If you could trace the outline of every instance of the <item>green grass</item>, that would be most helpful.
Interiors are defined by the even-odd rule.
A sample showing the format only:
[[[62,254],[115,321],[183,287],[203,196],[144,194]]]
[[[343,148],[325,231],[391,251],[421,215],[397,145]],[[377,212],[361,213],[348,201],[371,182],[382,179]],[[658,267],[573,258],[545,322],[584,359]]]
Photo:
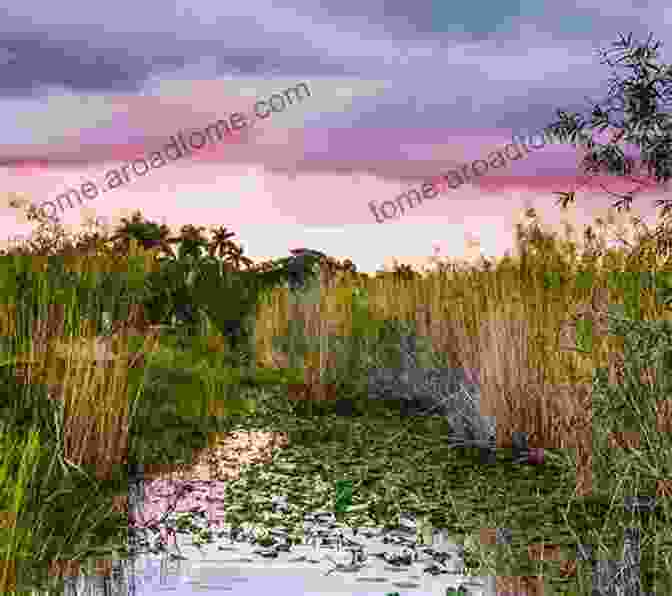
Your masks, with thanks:
[[[670,446],[641,426],[651,420],[639,412],[650,411],[657,396],[636,385],[625,385],[630,405],[611,395],[602,401],[602,414],[592,421],[595,448],[594,491],[590,497],[577,497],[576,456],[570,449],[546,449],[544,466],[513,465],[509,450],[498,450],[496,465],[482,465],[475,450],[447,448],[445,421],[434,417],[404,418],[383,404],[370,404],[363,393],[365,364],[376,359],[366,343],[341,342],[339,365],[333,371],[340,401],[352,400],[353,416],[337,416],[334,404],[295,402],[288,399],[288,384],[301,381],[301,370],[240,369],[238,354],[210,354],[199,339],[183,350],[177,337],[161,337],[162,350],[150,357],[128,397],[134,408],[129,431],[129,454],[142,463],[189,463],[207,445],[209,435],[234,430],[276,431],[288,434],[289,442],[268,465],[244,467],[240,478],[227,484],[226,497],[230,519],[264,527],[284,523],[298,533],[303,514],[316,509],[333,509],[335,481],[348,478],[353,484],[353,505],[343,518],[353,525],[393,525],[400,510],[428,515],[433,526],[447,528],[464,546],[469,575],[531,576],[542,573],[553,593],[591,595],[592,568],[579,561],[577,578],[559,578],[558,563],[530,561],[527,546],[543,542],[559,546],[562,558],[574,561],[577,543],[593,545],[597,558],[620,559],[625,527],[640,526],[644,590],[658,589],[657,594],[672,593],[670,499],[660,499],[653,513],[627,513],[622,506],[624,495],[655,495],[655,478],[659,478]],[[88,562],[95,556],[103,559],[125,554],[128,538],[128,519],[110,510],[113,497],[128,493],[128,475],[123,465],[106,482],[95,479],[95,468],[66,461],[63,454],[63,418],[41,384],[17,385],[11,365],[0,368],[3,448],[0,452],[0,513],[10,513],[10,526],[0,529],[0,558],[20,562],[20,587],[46,587],[46,564],[53,559]],[[629,414],[627,428],[648,431],[643,448],[614,450],[606,447],[606,435],[620,422],[619,407]],[[477,538],[481,531],[508,527],[514,534],[509,546],[484,546]],[[287,495],[290,511],[277,519],[269,513],[273,495]],[[193,513],[180,523],[187,532],[204,540]],[[56,303],[46,284],[40,287],[42,304]],[[218,416],[208,415],[208,405],[222,406]],[[51,582],[56,595],[62,584]],[[6,579],[0,566],[0,588]]]

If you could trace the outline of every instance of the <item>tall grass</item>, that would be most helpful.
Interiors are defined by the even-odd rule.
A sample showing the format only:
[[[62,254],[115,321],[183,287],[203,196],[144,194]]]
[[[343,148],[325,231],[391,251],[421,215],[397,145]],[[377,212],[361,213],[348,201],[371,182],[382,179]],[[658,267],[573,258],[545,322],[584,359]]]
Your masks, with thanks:
[[[0,277],[1,393],[3,442],[0,459],[0,547],[3,564],[0,568],[0,592],[23,594],[39,586],[59,591],[66,576],[111,574],[111,559],[123,556],[128,546],[128,467],[131,449],[136,460],[159,457],[159,464],[168,464],[168,450],[146,431],[150,421],[159,427],[170,419],[189,420],[194,427],[207,433],[211,416],[226,417],[249,408],[249,401],[225,399],[236,380],[222,378],[228,356],[218,334],[208,334],[185,362],[177,362],[176,357],[187,353],[174,347],[160,326],[148,326],[141,304],[147,275],[158,267],[155,251],[139,248],[134,240],[126,253],[106,250],[102,245],[75,249],[70,241],[57,246],[44,241],[0,257],[4,261]],[[167,400],[149,403],[144,388],[156,388],[148,381],[149,364],[162,362],[193,378],[194,384]],[[177,446],[188,454],[190,446]],[[214,367],[204,366],[207,359]]]
[[[260,313],[257,326],[258,350],[271,363],[280,360],[272,347],[271,336],[286,333],[288,318],[303,319],[309,349],[304,356],[305,382],[323,388],[334,366],[335,348],[327,341],[330,333],[343,336],[352,325],[354,296],[359,289],[368,297],[371,318],[396,318],[413,321],[448,365],[466,367],[481,383],[481,414],[495,416],[498,448],[512,448],[516,432],[527,435],[529,447],[545,449],[546,457],[570,471],[576,486],[567,510],[575,503],[603,499],[614,507],[653,493],[669,520],[672,489],[672,405],[670,357],[658,351],[640,359],[628,385],[623,386],[623,372],[653,339],[651,332],[639,327],[642,339],[614,323],[615,312],[634,322],[672,322],[672,313],[658,298],[657,287],[641,282],[672,270],[672,261],[654,253],[654,242],[648,230],[637,232],[634,246],[606,249],[608,225],[598,219],[599,238],[588,228],[583,253],[579,258],[572,227],[567,224],[565,241],[543,231],[535,220],[528,228],[517,225],[518,258],[506,257],[496,264],[484,261],[481,267],[462,267],[449,263],[437,271],[405,280],[396,275],[323,277],[319,304],[292,309],[287,291],[278,291]],[[668,591],[672,585],[672,560],[659,549],[671,539],[658,534],[647,538],[666,571]],[[604,385],[623,389],[618,399],[605,396]],[[602,550],[606,534],[595,529]],[[600,388],[599,371],[607,376]],[[535,219],[534,210],[527,211],[528,219]],[[599,402],[599,416],[592,414]],[[607,224],[615,223],[611,213]]]
[[[534,220],[527,230],[518,224],[518,258],[506,257],[494,266],[486,262],[481,269],[451,265],[411,280],[401,280],[391,276],[370,277],[349,275],[329,278],[323,271],[319,302],[302,306],[292,305],[288,290],[278,289],[269,304],[261,307],[257,322],[257,350],[263,362],[278,363],[283,359],[273,347],[272,337],[287,333],[289,320],[303,320],[309,346],[304,358],[307,384],[324,382],[325,374],[334,367],[335,348],[328,345],[330,335],[345,337],[352,324],[353,289],[362,289],[368,297],[371,317],[381,319],[396,317],[415,322],[421,334],[428,337],[436,354],[445,356],[448,363],[471,370],[480,380],[482,414],[497,417],[497,447],[511,447],[514,432],[526,432],[531,447],[564,448],[577,472],[577,496],[591,493],[592,474],[590,467],[592,447],[591,384],[597,368],[608,367],[613,378],[624,354],[623,337],[607,333],[606,312],[619,306],[638,321],[672,320],[672,313],[657,301],[654,288],[642,289],[634,294],[624,285],[614,283],[616,272],[628,274],[671,270],[669,261],[665,268],[651,250],[650,235],[638,233],[636,250],[606,249],[608,226],[598,219],[602,232],[599,238],[587,232],[587,243],[581,258],[577,254],[577,244],[571,240],[572,226],[566,225],[567,239],[558,242],[557,234],[546,234]],[[670,426],[669,404],[657,403],[659,433]],[[527,211],[528,219],[535,219],[534,211]]]
[[[81,561],[105,546],[95,539],[96,526],[108,524],[107,536],[126,512],[123,496],[110,507],[107,499],[95,498],[96,481],[111,481],[123,488],[128,449],[129,411],[142,388],[141,383],[129,381],[129,369],[133,369],[132,355],[151,354],[157,339],[150,334],[133,338],[134,329],[124,329],[108,346],[111,356],[107,365],[100,366],[100,356],[95,354],[96,325],[85,314],[77,290],[91,285],[102,262],[85,256],[70,262],[70,270],[78,273],[79,286],[64,286],[62,274],[44,257],[14,255],[3,270],[3,370],[11,388],[3,404],[5,428],[11,434],[12,429],[26,428],[26,412],[33,408],[42,422],[32,429],[29,441],[14,449],[2,448],[2,476],[7,481],[0,508],[11,522],[12,540],[8,543],[2,542],[7,567],[2,592],[13,589],[19,558],[33,571],[41,564],[50,564],[50,573],[57,573],[61,561]],[[23,458],[17,475],[13,454],[21,454]],[[16,279],[31,280],[18,292],[15,284]],[[43,467],[49,458],[49,475],[43,476]],[[129,350],[132,343],[141,344],[138,352]],[[65,515],[60,506],[70,498]],[[82,500],[87,491],[95,497]],[[47,408],[43,397],[46,392],[48,396]]]
[[[631,386],[635,401],[655,417],[655,430],[648,415],[629,415],[621,425],[596,381],[598,370],[605,369],[611,384],[617,384],[633,354],[607,317],[620,307],[630,321],[651,323],[672,320],[653,288],[622,283],[644,272],[672,271],[671,263],[653,255],[650,234],[639,235],[634,249],[606,249],[606,224],[599,239],[592,238],[579,258],[576,244],[545,233],[535,223],[527,231],[518,226],[518,257],[469,267],[447,262],[437,271],[412,276],[331,274],[324,268],[317,284],[298,296],[281,287],[257,308],[253,339],[260,376],[272,369],[303,369],[303,383],[290,383],[289,394],[325,401],[335,398],[342,383],[362,381],[381,321],[396,318],[413,322],[443,366],[462,366],[481,384],[481,414],[497,418],[497,447],[512,447],[515,433],[526,432],[530,447],[548,449],[548,458],[565,469],[576,484],[573,499],[606,495],[613,501],[649,489],[651,482],[668,509],[670,443],[672,409],[659,391],[671,368],[653,360],[642,362],[641,380]],[[69,573],[62,566],[77,568],[123,551],[127,499],[123,493],[132,421],[147,420],[147,360],[177,368],[176,354],[185,354],[148,332],[139,307],[141,282],[153,265],[152,253],[132,247],[130,255],[63,254],[61,268],[50,266],[54,258],[15,251],[3,272],[0,312],[3,378],[13,384],[3,400],[2,450],[0,454],[0,589],[4,593]],[[179,362],[183,374],[199,374],[202,390],[195,390],[198,416],[222,412],[222,393],[240,392],[241,376],[227,365],[224,340],[208,324],[192,346],[191,365]],[[127,323],[105,344],[112,358],[106,366],[96,354],[104,312],[122,313],[114,323]],[[104,296],[91,291],[106,274],[114,271]],[[181,395],[177,400],[186,410],[189,399]]]

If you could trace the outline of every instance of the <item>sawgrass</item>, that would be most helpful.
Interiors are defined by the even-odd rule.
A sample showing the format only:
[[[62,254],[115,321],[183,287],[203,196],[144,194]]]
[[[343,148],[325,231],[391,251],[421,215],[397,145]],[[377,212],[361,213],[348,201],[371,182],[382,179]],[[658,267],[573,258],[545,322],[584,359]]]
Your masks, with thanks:
[[[244,370],[233,366],[234,356],[210,328],[202,339],[125,333],[115,347],[119,356],[110,368],[94,364],[73,353],[58,360],[53,341],[74,345],[74,338],[96,336],[73,292],[64,300],[46,274],[39,291],[37,329],[16,331],[17,303],[2,304],[3,337],[23,339],[3,343],[3,448],[0,454],[0,589],[4,592],[49,582],[56,591],[64,573],[111,574],[112,559],[127,555],[128,538],[126,457],[130,448],[139,461],[152,464],[193,461],[217,436],[236,428],[273,430],[289,434],[289,443],[268,466],[252,466],[228,486],[228,503],[244,523],[278,523],[262,513],[272,494],[295,496],[290,522],[308,510],[328,506],[334,480],[346,476],[354,481],[354,505],[362,506],[352,522],[392,523],[401,509],[430,515],[435,526],[448,528],[464,542],[469,574],[495,575],[502,586],[541,581],[558,594],[591,594],[591,568],[576,557],[577,545],[591,544],[597,558],[618,559],[626,527],[641,527],[642,579],[646,590],[669,591],[672,566],[670,543],[670,412],[652,386],[662,387],[671,369],[661,366],[640,385],[632,403],[655,415],[629,416],[625,427],[612,417],[592,417],[592,381],[598,368],[607,367],[613,384],[623,368],[624,340],[605,331],[602,316],[611,304],[625,307],[630,319],[661,321],[671,319],[649,288],[633,293],[611,281],[610,273],[664,270],[648,251],[603,251],[599,259],[583,254],[580,266],[573,248],[535,232],[521,247],[522,257],[468,270],[448,270],[405,280],[391,274],[375,278],[323,275],[318,289],[296,301],[282,288],[258,309],[254,339],[258,367]],[[370,406],[363,391],[366,367],[376,362],[375,338],[355,323],[364,298],[371,322],[397,318],[414,323],[419,334],[428,340],[437,363],[467,368],[480,377],[482,414],[497,417],[497,464],[482,465],[470,450],[447,449],[445,422],[433,418],[409,419]],[[530,448],[544,449],[544,465],[513,465],[510,451],[516,431],[526,433]],[[627,496],[656,495],[656,508],[648,513],[626,511]],[[511,528],[514,539],[507,545],[492,544],[497,528]],[[336,405],[349,400],[354,415],[336,415]],[[145,362],[133,369],[133,354],[142,353]],[[302,322],[298,339],[288,322]],[[49,393],[57,383],[60,399]]]

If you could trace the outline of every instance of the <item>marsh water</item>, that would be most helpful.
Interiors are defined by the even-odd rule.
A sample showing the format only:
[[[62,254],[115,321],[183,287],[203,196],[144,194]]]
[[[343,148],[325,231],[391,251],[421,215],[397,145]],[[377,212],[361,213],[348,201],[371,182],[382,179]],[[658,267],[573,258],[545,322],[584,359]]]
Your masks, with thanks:
[[[191,546],[191,535],[179,535],[175,540],[168,539],[166,552],[159,554],[141,552],[126,560],[114,558],[108,573],[89,576],[66,577],[62,591],[33,591],[34,596],[90,596],[153,595],[167,592],[179,596],[205,591],[250,596],[278,591],[287,596],[331,593],[338,594],[365,594],[411,596],[435,595],[445,596],[449,587],[465,586],[467,591],[454,593],[466,596],[487,596],[496,594],[494,577],[476,578],[461,574],[462,569],[455,569],[453,573],[435,578],[423,577],[417,566],[403,571],[381,563],[367,572],[361,569],[351,573],[331,573],[332,568],[324,564],[307,565],[295,555],[315,553],[310,546],[293,547],[294,558],[282,557],[268,560],[252,554],[255,545],[228,542],[221,539],[202,549]],[[217,505],[223,502],[221,495],[226,482],[208,479],[189,482],[200,485],[200,498],[196,491],[176,497],[183,474],[159,474],[142,465],[129,466],[129,489],[128,498],[129,516],[137,520],[154,520],[174,503],[176,513],[186,512],[207,502],[208,525],[215,528],[224,522]],[[137,551],[137,535],[131,535],[129,551]],[[148,533],[147,538],[154,538],[153,533]]]
[[[129,559],[113,558],[106,573],[65,577],[61,591],[33,591],[34,596],[88,596],[147,595],[168,592],[179,596],[203,591],[232,593],[251,596],[280,590],[282,594],[295,595],[332,593],[339,594],[388,594],[396,592],[400,595],[446,594],[446,585],[469,585],[468,596],[490,595],[485,580],[464,576],[456,569],[452,576],[422,577],[422,570],[415,566],[411,569],[395,569],[381,559],[358,570],[334,569],[327,555],[344,555],[328,546],[319,551],[309,544],[294,544],[290,553],[271,559],[259,556],[253,541],[236,541],[221,537],[200,549],[192,545],[192,534],[167,535],[162,532],[161,537],[165,537],[166,551],[160,554],[147,553],[146,545],[139,545],[140,534],[129,533]],[[284,443],[287,437],[281,433],[252,431],[224,435],[222,439],[223,447],[217,446],[200,451],[192,465],[166,468],[137,464],[129,467],[129,487],[128,498],[129,518],[143,525],[160,518],[167,509],[174,505],[174,513],[169,518],[197,507],[207,509],[206,525],[214,530],[224,525],[223,494],[228,478],[236,477],[242,463],[256,463],[267,460],[273,448]],[[207,455],[217,457],[219,480],[211,478]],[[185,493],[178,492],[187,482],[198,489]],[[147,531],[145,537],[154,545],[156,533]],[[229,463],[233,458],[229,452],[235,453],[235,466]],[[367,542],[366,548],[371,553],[371,545]],[[395,550],[393,544],[384,550]]]
[[[180,596],[202,591],[235,593],[244,596],[249,596],[279,591],[283,594],[296,595],[332,593],[337,594],[387,594],[396,592],[400,595],[445,594],[445,576],[439,581],[430,578],[423,583],[419,575],[394,572],[382,560],[374,571],[351,573],[330,573],[328,564],[314,560],[312,566],[299,561],[303,558],[267,560],[251,554],[255,546],[251,544],[235,544],[219,541],[224,547],[209,546],[202,551],[190,545],[190,537],[180,537],[174,542],[167,541],[167,552],[158,555],[143,553],[126,560],[115,559],[108,576],[76,577],[66,578],[62,592],[63,596],[115,596],[125,594],[140,596],[168,592]],[[144,467],[139,465],[131,468],[129,476],[129,516],[133,511],[134,519],[155,519],[155,513],[162,511],[172,502],[176,504],[175,512],[188,511],[199,502],[194,494],[170,500],[178,483],[173,479],[144,474]],[[470,585],[467,595],[480,596],[495,593],[487,590],[487,581],[466,577],[457,572],[448,580],[453,585]],[[204,481],[202,488],[206,488],[211,502],[217,502],[217,495],[225,483]],[[210,510],[209,524],[216,526],[222,521],[215,510]],[[292,554],[309,554],[315,551],[310,546],[296,547]],[[151,494],[162,495],[160,505],[156,507]],[[176,543],[183,558],[175,560],[170,555],[176,552]],[[137,541],[132,540],[128,549],[133,551]],[[34,592],[35,596],[42,596],[46,592]]]

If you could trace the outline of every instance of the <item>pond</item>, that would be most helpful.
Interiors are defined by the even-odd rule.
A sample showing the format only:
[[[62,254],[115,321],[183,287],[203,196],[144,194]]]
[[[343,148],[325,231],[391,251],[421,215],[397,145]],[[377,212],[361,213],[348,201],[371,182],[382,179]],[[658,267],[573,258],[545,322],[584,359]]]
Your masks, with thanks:
[[[145,528],[172,508],[176,516],[203,507],[206,524],[219,539],[202,549],[192,545],[193,534],[168,535],[163,525],[160,533],[146,532],[145,536],[153,546],[158,533],[163,540],[167,550],[161,554],[148,553],[146,544],[139,548],[138,534],[133,535],[128,551],[136,553],[126,560],[115,558],[100,575],[69,577],[65,579],[62,591],[50,593],[67,596],[135,594],[139,596],[167,592],[184,595],[206,590],[252,596],[280,590],[282,594],[293,595],[333,593],[354,594],[435,594],[440,581],[429,578],[423,582],[418,575],[390,571],[390,566],[383,560],[367,570],[361,567],[347,573],[341,567],[336,574],[329,561],[314,559],[308,563],[295,556],[302,554],[310,557],[317,552],[314,546],[294,544],[291,558],[268,560],[252,554],[259,544],[244,544],[216,531],[223,528],[225,492],[231,481],[239,478],[243,467],[249,468],[273,460],[273,454],[287,445],[287,436],[283,433],[258,431],[229,432],[218,438],[216,445],[197,454],[192,465],[176,465],[169,469],[159,466],[129,465],[129,517]],[[470,586],[467,594],[489,594],[485,589],[489,578],[482,579],[465,577],[456,571],[447,581]],[[319,553],[331,553],[335,558],[343,554],[324,546]],[[194,486],[194,491],[178,492],[186,486]],[[34,592],[35,596],[46,596],[46,592]],[[437,546],[430,534],[431,545]]]

